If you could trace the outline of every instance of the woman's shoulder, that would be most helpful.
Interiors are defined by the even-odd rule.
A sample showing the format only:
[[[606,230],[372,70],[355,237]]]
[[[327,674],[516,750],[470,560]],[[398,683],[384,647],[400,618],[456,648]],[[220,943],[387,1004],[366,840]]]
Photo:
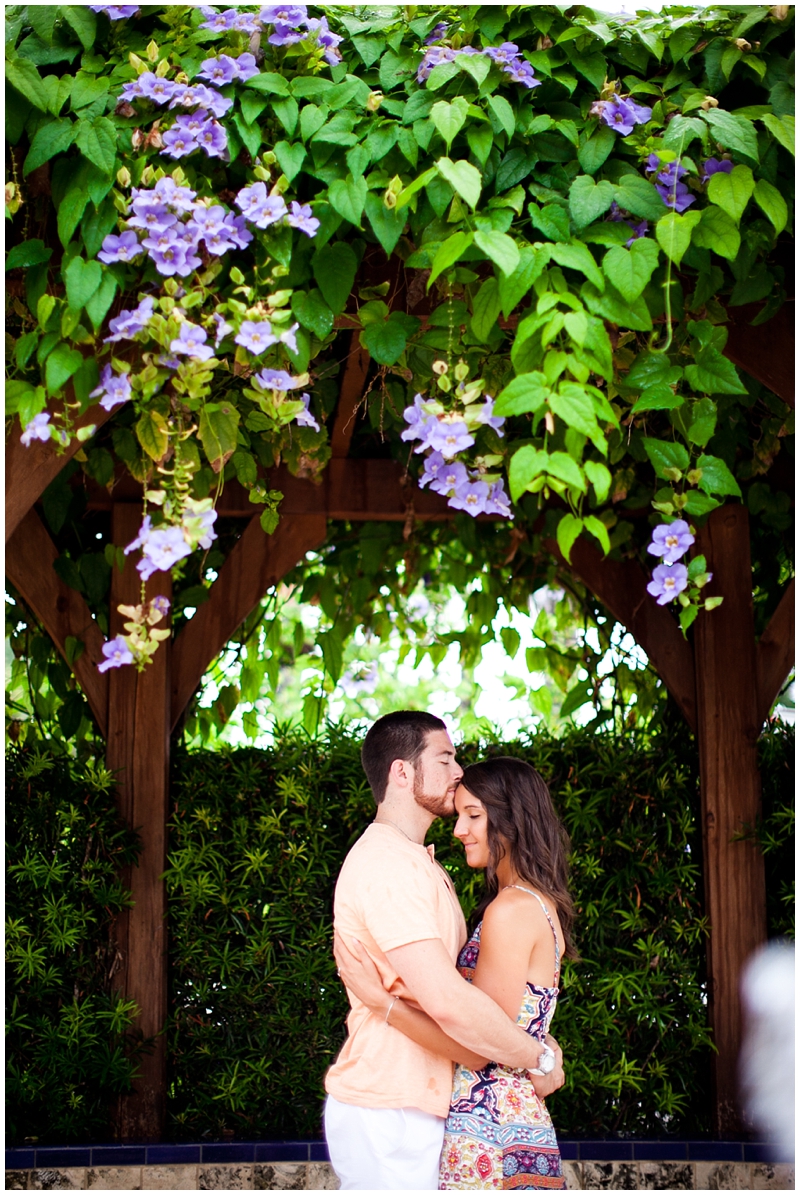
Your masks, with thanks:
[[[484,921],[490,932],[529,928],[535,938],[547,927],[547,919],[560,929],[556,910],[552,901],[532,887],[526,885],[525,887],[510,886],[500,891],[484,911]]]

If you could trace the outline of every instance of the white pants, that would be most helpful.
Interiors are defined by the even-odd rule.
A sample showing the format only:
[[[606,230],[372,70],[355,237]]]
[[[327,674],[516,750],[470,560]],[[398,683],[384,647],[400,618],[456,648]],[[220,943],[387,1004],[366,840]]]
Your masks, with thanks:
[[[445,1122],[444,1118],[413,1108],[368,1108],[343,1103],[328,1095],[325,1108],[325,1134],[332,1165],[340,1181],[340,1190],[438,1190],[438,1177]]]

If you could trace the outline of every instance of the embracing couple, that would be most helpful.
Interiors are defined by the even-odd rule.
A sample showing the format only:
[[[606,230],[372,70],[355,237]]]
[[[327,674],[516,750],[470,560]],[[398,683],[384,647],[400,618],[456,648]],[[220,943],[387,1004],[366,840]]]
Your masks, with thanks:
[[[561,1050],[548,1032],[557,999],[560,959],[576,955],[569,936],[574,911],[567,887],[567,839],[542,778],[529,764],[513,758],[496,758],[461,769],[444,722],[430,714],[402,710],[380,718],[368,731],[362,749],[362,763],[377,805],[376,817],[347,855],[337,883],[334,906],[335,955],[351,1004],[346,1042],[326,1077],[325,1130],[330,1156],[342,1189],[565,1189],[557,1140],[543,1099],[564,1084]],[[486,889],[470,939],[453,884],[423,840],[435,818],[453,816],[470,867],[486,869]]]

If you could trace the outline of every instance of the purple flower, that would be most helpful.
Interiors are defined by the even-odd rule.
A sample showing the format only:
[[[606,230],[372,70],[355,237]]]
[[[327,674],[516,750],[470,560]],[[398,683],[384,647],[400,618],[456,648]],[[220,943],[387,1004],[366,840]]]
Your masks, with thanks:
[[[664,605],[673,600],[681,592],[685,589],[688,583],[688,572],[685,565],[678,563],[672,564],[661,564],[654,569],[653,579],[647,586],[647,591],[656,598],[659,605]]]
[[[152,530],[152,524],[150,515],[145,515],[137,536],[124,550],[124,554],[126,555],[135,550],[142,547],[147,542]]]
[[[109,322],[109,330],[113,334],[105,338],[104,343],[109,343],[124,339],[130,339],[143,330],[146,324],[153,315],[154,301],[152,297],[145,297],[135,309],[122,311],[119,316]]]
[[[300,400],[304,403],[305,410],[300,412],[295,418],[296,423],[300,426],[307,426],[313,428],[314,431],[319,432],[320,428],[319,424],[310,411],[310,396],[307,392],[300,396]]]
[[[357,697],[359,693],[373,693],[378,683],[378,664],[374,662],[367,666],[363,664],[353,664],[338,682],[339,687],[348,697],[353,698]]]
[[[451,459],[464,450],[474,444],[474,438],[469,432],[466,425],[463,421],[447,421],[437,420],[436,425],[428,434],[427,443],[433,450],[441,452],[445,459]]]
[[[701,182],[708,182],[714,173],[731,173],[733,166],[733,162],[725,159],[719,160],[712,157],[704,162],[704,171]]]
[[[424,43],[426,45],[431,45],[438,41],[444,37],[449,27],[449,22],[442,21],[435,26]]]
[[[678,214],[684,211],[695,202],[695,198],[689,191],[686,184],[679,182],[668,184],[657,184],[656,189],[666,206],[673,208]]]
[[[190,212],[193,208],[196,192],[185,186],[180,186],[168,175],[158,181],[153,189],[152,194],[156,195],[167,207],[178,213]],[[133,194],[137,196],[148,193],[141,190]]]
[[[171,605],[170,601],[166,596],[158,595],[151,600],[150,605],[152,611],[159,614],[161,617],[165,617],[168,613]]]
[[[141,77],[137,75],[137,78],[124,85],[120,93],[120,99],[129,101],[133,99],[142,98],[146,97],[141,85]]]
[[[401,434],[400,438],[405,441],[411,441],[424,438],[426,434],[425,427],[430,418],[423,409],[424,400],[422,394],[416,393],[413,404],[404,409],[403,415],[408,426]]]
[[[665,564],[674,564],[696,540],[685,520],[678,519],[669,524],[656,526],[653,533],[653,539],[646,549],[649,553],[662,557]]]
[[[327,19],[324,17],[318,20],[314,19],[308,21],[308,31],[315,34],[317,43],[325,52],[324,56],[329,65],[335,65],[343,58],[337,48],[344,38],[333,33],[328,26]]]
[[[93,12],[105,14],[110,21],[129,19],[139,14],[141,9],[136,5],[88,5]]]
[[[286,371],[264,369],[260,373],[255,375],[254,380],[262,389],[268,389],[281,392],[285,392],[295,388],[301,384],[299,380],[291,377]]]
[[[216,58],[210,58],[202,62],[201,68],[198,72],[199,77],[204,78],[216,86],[220,87],[229,84],[239,77],[235,59],[224,54]]]
[[[253,239],[253,235],[246,226],[245,216],[238,216],[232,213],[228,213],[225,218],[224,225],[225,234],[234,245],[239,248],[245,248]]]
[[[219,203],[208,206],[199,202],[193,209],[192,217],[186,226],[199,240],[222,229],[225,221],[226,211]]]
[[[268,39],[269,43],[276,46],[284,46],[298,43],[306,37],[305,31],[292,28],[286,25],[281,24],[277,24],[274,28],[273,32]]]
[[[135,231],[125,231],[118,236],[114,234],[107,235],[97,256],[100,261],[109,264],[119,261],[125,262],[131,261],[140,255],[143,251]]]
[[[231,27],[236,31],[248,33],[255,33],[260,32],[260,22],[256,15],[240,11],[236,11],[235,17]]]
[[[534,74],[533,68],[529,62],[523,60],[511,63],[503,67],[504,72],[509,76],[512,81],[532,89],[533,88],[541,85],[541,81],[537,79]]]
[[[131,205],[134,215],[128,219],[129,226],[133,228],[140,228],[149,232],[161,232],[177,223],[177,216],[151,194],[144,196],[139,194],[133,201]]]
[[[479,410],[478,414],[480,422],[491,427],[497,431],[498,435],[503,436],[502,428],[505,422],[505,418],[494,416],[493,412],[494,408],[494,400],[488,395],[486,395],[484,404]]]
[[[155,571],[166,571],[180,560],[191,554],[192,549],[186,541],[180,527],[168,527],[150,532],[142,546],[142,557],[136,565],[142,579],[146,581]]]
[[[422,83],[428,78],[433,68],[443,63],[454,61],[457,56],[457,51],[449,47],[443,46],[433,46],[426,50],[418,68],[417,77],[417,82]]]
[[[187,322],[181,324],[179,337],[171,341],[170,346],[171,352],[186,355],[193,359],[206,360],[213,358],[214,352],[212,348],[206,345],[207,335],[205,329]]]
[[[201,7],[200,11],[205,18],[199,28],[205,28],[217,32],[226,32],[233,29],[238,15],[235,9],[229,9],[224,12],[220,12],[210,7]]]
[[[248,52],[244,52],[235,59],[232,60],[236,68],[238,81],[244,82],[259,73],[259,70],[254,55]]]
[[[205,124],[198,133],[197,142],[205,151],[208,156],[223,157],[227,152],[228,147],[226,134],[222,126],[215,120]]]
[[[291,352],[296,354],[298,351],[296,339],[296,334],[299,329],[299,323],[295,323],[289,328],[278,334],[278,340],[289,348]]]
[[[134,662],[134,657],[124,637],[119,635],[104,644],[102,648],[103,655],[107,658],[97,666],[99,672],[104,672],[110,668],[128,665]]]
[[[470,480],[463,462],[457,461],[445,465],[439,469],[436,478],[431,483],[431,490],[446,495]]]
[[[249,187],[241,189],[236,198],[236,203],[240,208],[247,219],[259,228],[266,228],[289,214],[285,202],[280,195],[268,196],[264,182],[257,182]]]
[[[168,277],[177,274],[183,277],[195,267],[190,267],[187,258],[187,245],[180,240],[171,239],[166,232],[157,238],[148,238],[144,244],[148,249],[148,253],[158,272],[163,276]],[[199,259],[193,259],[200,265]]]
[[[243,346],[255,355],[259,355],[278,342],[278,338],[273,335],[269,321],[244,321],[241,325],[239,331],[234,339],[236,344]]]
[[[163,367],[174,371],[180,367],[181,363],[180,359],[174,355],[170,356],[161,354],[156,360],[157,364]]]
[[[177,124],[163,134],[163,152],[176,159],[191,154],[199,148],[198,143],[193,134],[189,133],[186,129]]]
[[[320,221],[312,215],[312,209],[309,204],[303,205],[296,201],[292,201],[286,220],[288,225],[301,231],[311,238],[315,236],[320,226]]]
[[[629,99],[624,100],[620,97],[614,96],[611,100],[606,102],[600,118],[610,127],[625,137],[632,132],[635,125],[646,123],[652,117],[652,109],[637,104]]]
[[[307,22],[307,6],[299,5],[269,5],[262,8],[259,14],[259,20],[265,24],[280,24],[292,28],[298,28]]]
[[[499,480],[490,487],[489,493],[484,506],[484,512],[488,514],[497,514],[507,518],[513,518],[509,498],[505,491],[503,481]]]
[[[185,513],[182,524],[182,531],[185,539],[192,541],[195,545],[207,549],[217,537],[213,529],[213,525],[217,517],[217,511],[213,509],[194,514]]]
[[[651,173],[659,171],[661,168],[661,163],[659,155],[652,151],[646,160],[645,167],[647,173]]]
[[[49,425],[50,415],[46,412],[40,412],[33,417],[28,423],[23,431],[20,439],[23,446],[29,447],[34,439],[45,442],[51,438],[51,434]]]
[[[141,94],[146,98],[159,105],[166,103],[172,98],[178,86],[175,82],[158,76],[150,70],[140,74],[138,81],[141,89]]]
[[[177,89],[170,103],[170,108],[181,106],[186,108],[201,105],[209,109],[217,117],[223,116],[233,104],[233,100],[207,87],[203,84],[194,84]]]
[[[218,312],[211,316],[215,326],[215,347],[219,347],[220,343],[224,337],[228,335],[233,329],[232,325],[228,324]]]
[[[515,61],[519,55],[519,47],[513,43],[507,42],[498,47],[489,47],[484,50],[485,56],[489,58],[498,65],[504,66]]]
[[[90,397],[98,397],[102,395],[100,399],[100,405],[106,410],[111,410],[115,405],[126,402],[131,398],[131,384],[128,374],[115,374],[110,364],[106,364],[102,372],[99,386],[90,393]]]
[[[436,481],[441,471],[446,468],[446,463],[444,458],[440,452],[431,452],[425,459],[423,472],[419,480],[419,484],[421,488],[425,488],[425,486]]]
[[[455,494],[449,498],[448,505],[455,509],[463,510],[475,517],[485,511],[485,504],[489,494],[489,485],[483,481],[474,481],[466,480],[456,487]]]
[[[626,247],[630,247],[634,241],[647,235],[649,225],[646,219],[635,225],[632,221],[627,221],[629,227],[632,231],[633,235],[626,241]]]

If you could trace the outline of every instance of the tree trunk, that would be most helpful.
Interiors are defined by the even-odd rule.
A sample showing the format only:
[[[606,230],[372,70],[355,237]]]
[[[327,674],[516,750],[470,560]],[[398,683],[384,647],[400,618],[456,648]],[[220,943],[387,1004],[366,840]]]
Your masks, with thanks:
[[[766,939],[766,904],[764,859],[757,841],[733,838],[757,824],[761,806],[761,790],[757,759],[757,742],[760,729],[757,713],[757,678],[748,515],[745,506],[723,507],[713,512],[697,540],[713,577],[708,592],[724,594],[724,603],[710,614],[701,614],[694,627],[706,909],[711,925],[708,945],[709,1009],[715,1044],[716,1132],[725,1137],[740,1132],[737,1069],[742,1032],[739,987],[741,971],[749,956]]]
[[[161,643],[153,660],[141,674],[131,666],[110,670],[107,766],[118,774],[118,810],[123,820],[141,836],[141,852],[137,866],[127,869],[122,881],[132,892],[134,906],[118,920],[115,988],[138,1005],[141,1011],[136,1026],[146,1038],[156,1037],[153,1050],[142,1057],[133,1092],[118,1099],[114,1120],[117,1136],[124,1141],[159,1140],[164,1132],[166,1079],[167,961],[166,889],[161,877],[166,867],[166,827],[168,800],[170,677],[171,643]],[[127,558],[123,573],[114,568],[111,592],[110,637],[122,632],[125,619],[116,611],[119,603],[138,605],[140,598],[140,580],[133,556]],[[112,510],[112,540],[119,548],[135,539],[142,517],[140,505],[117,503]],[[160,593],[172,600],[170,573],[155,574],[146,584],[146,600]]]

